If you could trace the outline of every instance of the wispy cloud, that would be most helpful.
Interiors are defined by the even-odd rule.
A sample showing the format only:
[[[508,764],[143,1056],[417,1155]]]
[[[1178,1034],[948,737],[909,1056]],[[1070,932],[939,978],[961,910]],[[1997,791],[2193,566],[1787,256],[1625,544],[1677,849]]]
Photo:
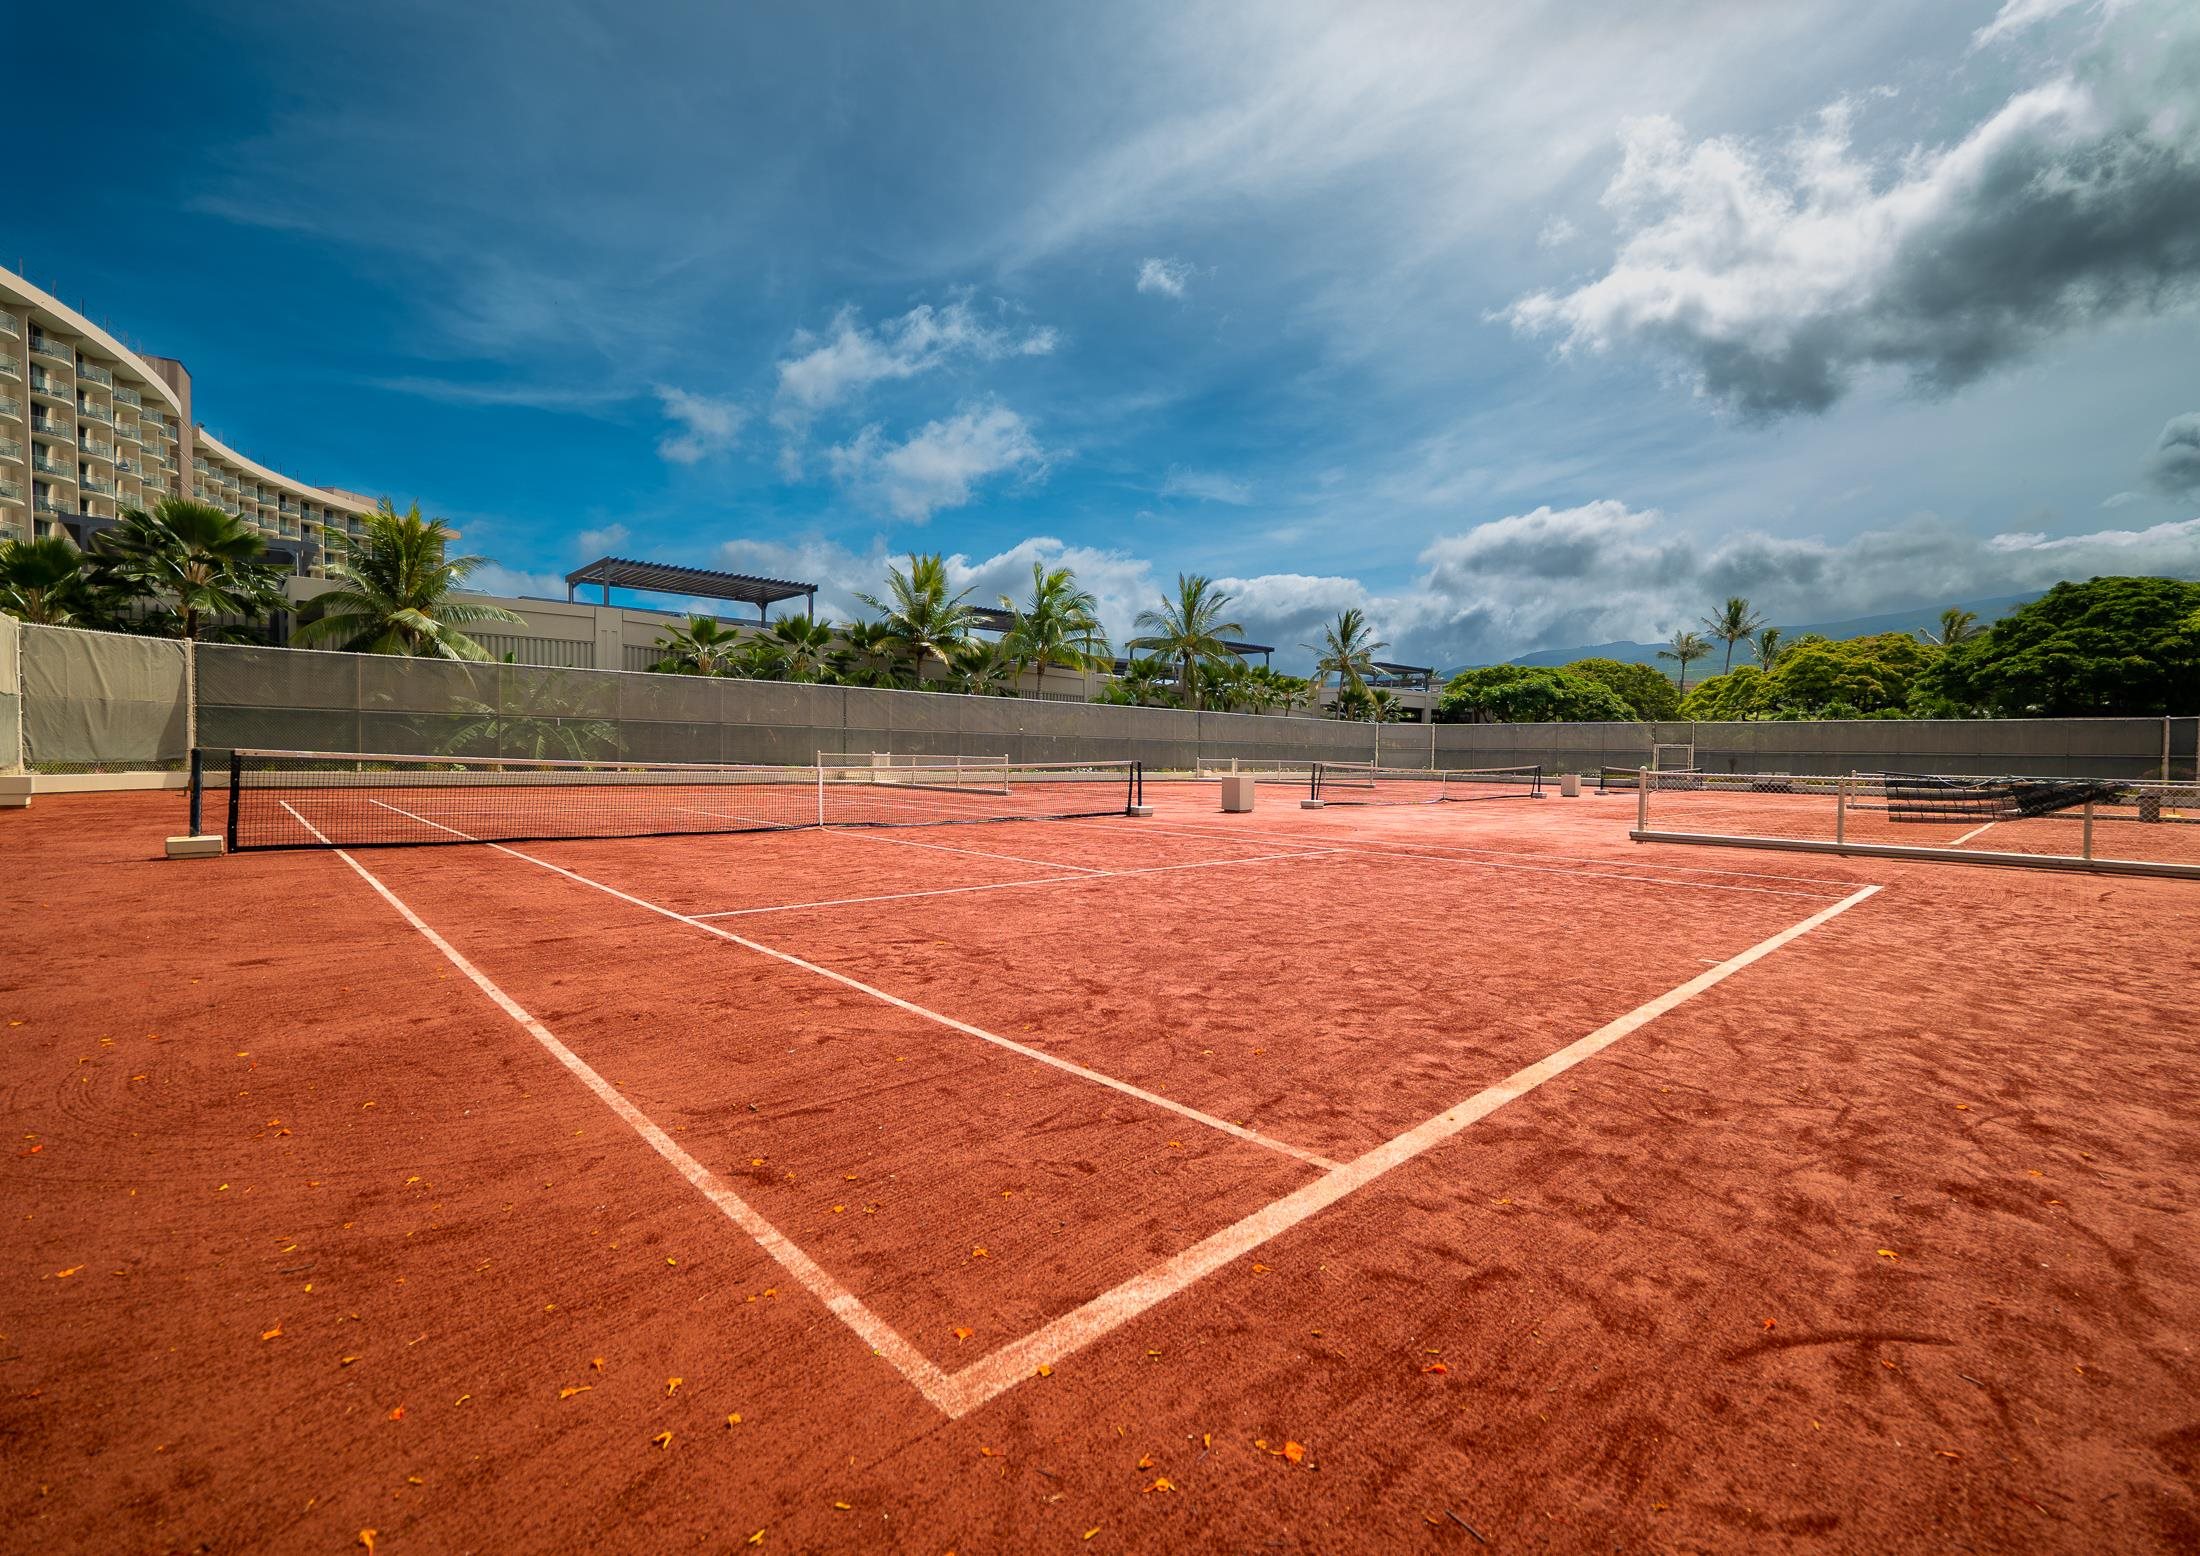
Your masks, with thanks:
[[[853,306],[842,308],[822,336],[800,332],[778,367],[778,402],[782,415],[808,417],[852,397],[876,382],[911,378],[937,369],[958,357],[981,361],[1050,354],[1058,344],[1057,331],[1047,327],[1026,327],[980,319],[966,298],[936,308],[924,303],[875,326],[866,326]]]
[[[655,390],[664,412],[674,429],[666,433],[657,444],[660,455],[670,462],[691,465],[728,452],[735,447],[747,413],[735,401],[696,394],[671,386],[660,386]]]
[[[1156,294],[1179,300],[1185,296],[1193,273],[1192,267],[1182,260],[1171,258],[1147,257],[1140,263],[1136,279],[1136,290],[1141,294]]]
[[[610,386],[567,386],[521,382],[479,382],[418,376],[401,376],[368,380],[372,387],[450,404],[523,407],[555,411],[597,412],[633,400],[631,392]]]
[[[866,427],[852,440],[828,451],[832,475],[855,494],[897,518],[921,523],[939,510],[968,504],[977,485],[992,477],[1012,470],[1033,478],[1044,474],[1048,457],[1021,416],[1004,405],[992,404],[966,408],[948,419],[931,421],[902,441],[890,442],[876,423]]]
[[[1173,497],[1243,506],[1253,501],[1253,488],[1249,481],[1217,472],[1193,469],[1172,465],[1168,469],[1157,494],[1164,499]]]
[[[591,558],[614,552],[631,537],[628,527],[618,522],[603,527],[581,530],[575,538],[575,548],[578,553]]]

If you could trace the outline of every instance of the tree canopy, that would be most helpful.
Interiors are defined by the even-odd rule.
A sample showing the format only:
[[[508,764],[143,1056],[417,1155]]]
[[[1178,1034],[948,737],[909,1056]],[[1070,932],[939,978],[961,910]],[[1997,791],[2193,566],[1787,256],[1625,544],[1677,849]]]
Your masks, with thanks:
[[[1437,722],[1633,722],[1637,715],[1615,690],[1598,680],[1559,668],[1501,665],[1460,671],[1447,682],[1437,704]]]
[[[2154,716],[2191,713],[2200,689],[2200,584],[2161,577],[2098,577],[2083,583],[2065,582],[1951,648],[1928,677],[1926,691],[1962,710],[2003,717]]]
[[[1896,717],[1906,713],[1940,650],[1905,633],[1885,633],[1838,641],[1807,633],[1781,652],[1772,671],[1745,665],[1702,682],[1681,704],[1680,717],[1698,720]]]
[[[1653,666],[1600,657],[1576,660],[1562,667],[1566,673],[1600,682],[1614,692],[1632,709],[1634,717],[1645,721],[1668,720],[1678,716],[1680,697],[1671,679]]]

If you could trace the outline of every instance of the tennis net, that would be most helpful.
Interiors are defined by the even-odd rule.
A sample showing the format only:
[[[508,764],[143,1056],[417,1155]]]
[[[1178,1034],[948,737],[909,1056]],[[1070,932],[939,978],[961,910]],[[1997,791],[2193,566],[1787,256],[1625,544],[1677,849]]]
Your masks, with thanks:
[[[229,761],[226,836],[230,850],[538,841],[774,831],[826,826],[913,826],[1122,815],[1141,802],[1142,770],[1135,761],[840,769],[813,765],[702,766],[621,761],[574,761],[237,750]]]
[[[1384,768],[1370,765],[1316,763],[1312,769],[1311,797],[1326,804],[1406,804],[1540,797],[1542,790],[1541,765],[1472,769],[1430,769]]]

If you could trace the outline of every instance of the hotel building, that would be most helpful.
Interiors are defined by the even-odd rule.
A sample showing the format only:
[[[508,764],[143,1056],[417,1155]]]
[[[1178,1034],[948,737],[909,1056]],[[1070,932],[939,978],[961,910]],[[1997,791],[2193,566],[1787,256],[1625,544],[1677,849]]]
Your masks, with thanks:
[[[311,485],[259,464],[216,439],[195,421],[190,373],[180,361],[131,350],[102,328],[14,273],[0,268],[0,540],[59,534],[82,546],[129,508],[148,508],[167,497],[185,497],[219,506],[252,522],[267,540],[270,559],[299,578],[321,576],[328,532],[356,533],[373,500],[356,493]]]

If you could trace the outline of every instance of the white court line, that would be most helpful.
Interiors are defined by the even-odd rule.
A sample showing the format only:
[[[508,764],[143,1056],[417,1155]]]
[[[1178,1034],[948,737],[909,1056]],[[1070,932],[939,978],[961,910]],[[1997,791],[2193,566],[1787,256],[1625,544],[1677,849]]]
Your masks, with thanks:
[[[1027,1377],[1099,1339],[1216,1270],[1287,1231],[1398,1166],[1412,1160],[1710,988],[1879,892],[1874,884],[1857,891],[1361,1156],[976,1362],[949,1378],[949,1416],[963,1416]]]
[[[952,1417],[955,1398],[947,1375],[843,1286],[706,1167],[702,1165],[425,922],[414,910],[344,849],[335,853],[434,947],[727,1217],[745,1232],[875,1352],[890,1362],[928,1401]],[[283,807],[323,844],[329,840],[285,801]]]
[[[1169,1111],[1252,1144],[1259,1145],[1326,1171],[1338,1165],[1329,1159],[1057,1056],[911,1002],[853,977],[639,897],[504,844],[491,842],[480,845],[535,865],[653,913],[840,984],[915,1015]],[[474,842],[459,830],[398,809],[413,819]]]
[[[1998,819],[1984,824],[1967,832],[1956,838],[1947,847],[1957,847],[1978,836],[1991,827],[2000,823]]]
[[[1093,869],[1081,874],[988,883],[856,897],[771,905],[690,915],[696,920],[712,920],[795,911],[804,909],[870,904],[918,898],[1077,883],[1122,877],[1319,857],[1336,850],[1318,849],[1112,870]]]
[[[1609,871],[1574,870],[1545,865],[1520,864],[1422,851],[1409,844],[1390,845],[1364,839],[1351,844],[1329,843],[1329,852],[1361,854],[1370,857],[1394,859],[1408,858],[1472,868],[1548,874],[1577,880],[1615,880],[1658,887],[1769,895],[1824,900],[1828,893],[1675,879]],[[1230,834],[1177,824],[1161,823],[1159,828],[1205,839]],[[1309,844],[1324,841],[1310,834],[1268,834],[1283,841]],[[1053,821],[1050,825],[1090,825],[1073,821]]]
[[[1095,873],[1091,867],[1082,866],[976,849],[891,837],[838,825],[830,825],[822,829],[835,836],[853,838],[879,843],[888,843],[1022,863],[1039,867]]]
[[[450,960],[696,1186],[951,1420],[968,1414],[1036,1372],[1106,1336],[1229,1262],[1283,1234],[1367,1184],[1423,1153],[1882,890],[1869,885],[1757,944],[1345,1165],[1327,1164],[1325,1175],[952,1375],[945,1374],[687,1153],[456,951],[346,851],[337,854]],[[502,845],[487,845],[669,917],[696,922]],[[695,926],[799,965],[811,965],[703,924]],[[318,837],[323,836],[293,810],[291,814]],[[855,981],[813,967],[835,981]]]

